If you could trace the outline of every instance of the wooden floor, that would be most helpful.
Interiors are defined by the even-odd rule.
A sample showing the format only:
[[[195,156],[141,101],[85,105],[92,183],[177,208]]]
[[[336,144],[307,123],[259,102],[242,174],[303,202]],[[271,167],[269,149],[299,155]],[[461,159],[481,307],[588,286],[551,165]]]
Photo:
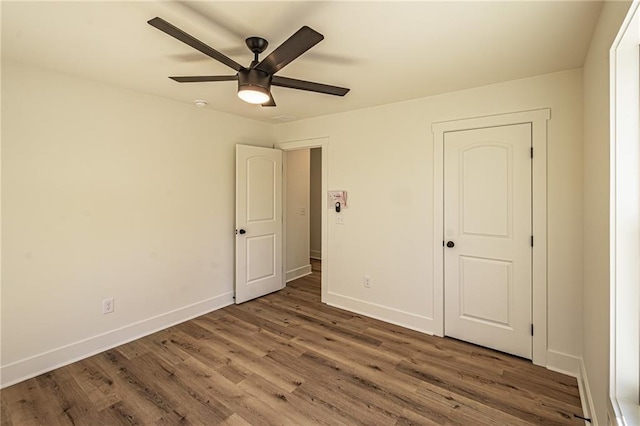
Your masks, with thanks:
[[[528,361],[451,339],[432,337],[320,304],[320,274],[314,274],[291,283],[284,290],[244,304],[225,308],[5,389],[1,391],[1,425],[44,425],[193,424],[258,425],[279,424],[302,425],[432,425],[585,425],[574,414],[582,415],[576,379],[531,365]]]

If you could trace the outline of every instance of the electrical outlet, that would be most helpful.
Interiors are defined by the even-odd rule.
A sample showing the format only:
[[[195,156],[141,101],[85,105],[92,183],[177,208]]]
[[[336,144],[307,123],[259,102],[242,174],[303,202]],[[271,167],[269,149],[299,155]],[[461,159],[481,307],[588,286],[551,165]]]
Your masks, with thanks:
[[[344,216],[341,214],[336,214],[336,223],[342,225],[344,224]]]
[[[103,299],[103,305],[102,303],[103,311],[103,315],[111,313],[115,312],[114,311],[114,298]]]
[[[366,275],[364,277],[363,284],[365,288],[371,288],[371,277]]]

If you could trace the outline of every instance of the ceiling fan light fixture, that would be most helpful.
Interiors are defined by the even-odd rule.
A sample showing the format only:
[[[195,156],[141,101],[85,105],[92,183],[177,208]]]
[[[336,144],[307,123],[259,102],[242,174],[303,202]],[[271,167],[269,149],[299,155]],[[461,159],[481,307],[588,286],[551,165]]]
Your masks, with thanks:
[[[269,92],[265,88],[258,86],[240,86],[238,90],[238,97],[244,101],[248,103],[255,104],[262,104],[268,102],[270,98]]]
[[[267,74],[254,69],[243,69],[238,72],[238,96],[244,101],[253,104],[262,104],[268,102],[270,98],[270,94],[269,90],[271,83],[271,77]]]

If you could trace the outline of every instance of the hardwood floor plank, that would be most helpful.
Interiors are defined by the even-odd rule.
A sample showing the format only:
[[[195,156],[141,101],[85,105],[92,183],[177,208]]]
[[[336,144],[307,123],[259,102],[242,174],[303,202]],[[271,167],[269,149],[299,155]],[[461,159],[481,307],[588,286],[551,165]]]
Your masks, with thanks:
[[[250,310],[242,305],[234,305],[226,308],[228,314],[247,322],[251,322],[257,325],[262,329],[265,329],[270,332],[288,340],[296,336],[286,329],[288,327],[278,324],[276,324],[269,320],[253,314]]]
[[[535,424],[553,425],[570,424],[580,424],[572,421],[572,413],[559,413],[554,410],[542,410],[538,402],[534,399],[518,395],[518,389],[507,384],[483,380],[479,377],[442,369],[428,366],[412,364],[403,360],[397,368],[398,371],[431,384],[442,387],[448,390],[480,402],[490,407],[495,408],[508,414],[525,420]]]
[[[128,426],[145,424],[145,422],[140,419],[136,418],[135,409],[125,401],[119,401],[100,411],[103,420],[100,424],[118,426],[116,425]]]
[[[304,321],[314,321],[322,322],[328,325],[331,324],[346,328],[354,332],[361,332],[370,325],[360,324],[353,321],[354,314],[324,305],[327,309],[316,309],[312,308],[315,304],[317,307],[319,302],[300,301],[292,297],[292,291],[285,294],[276,293],[272,298],[266,299],[262,298],[258,302],[268,304],[298,317]]]
[[[1,390],[0,395],[3,400],[7,411],[3,411],[2,415],[3,419],[7,418],[7,423],[17,425],[60,425],[57,415],[63,410],[56,401],[52,401],[42,390],[37,380],[34,378]]]
[[[68,366],[70,375],[75,378],[82,390],[90,401],[97,411],[101,411],[120,401],[120,396],[117,394],[113,385],[113,381],[107,374],[98,364],[93,357],[86,360],[82,363],[75,363]]]
[[[143,344],[148,352],[152,352],[167,362],[173,364],[178,364],[192,357],[191,356],[188,351],[186,351],[178,345],[171,342],[174,330],[171,328],[166,330],[163,330],[138,340],[139,343]],[[118,347],[119,351],[129,344]]]
[[[324,355],[331,359],[356,367],[364,366],[377,372],[392,371],[401,360],[402,358],[398,356],[389,355],[380,351],[371,350],[371,348],[356,341],[349,341],[337,335],[329,335],[311,326],[300,329],[299,336],[293,341],[297,344]]]
[[[330,333],[344,336],[352,340],[356,340],[377,346],[383,343],[378,339],[362,334],[361,330],[353,329],[347,326],[342,326],[348,322],[329,320],[312,316],[296,310],[293,310],[281,305],[264,301],[259,301],[256,303],[261,303],[265,310],[272,312],[277,312],[281,316],[289,320],[293,317],[296,325],[303,325],[307,327],[314,325],[319,329],[325,329]]]
[[[192,357],[200,360],[213,368],[220,368],[227,367],[229,363],[229,360],[222,350],[214,344],[208,344],[211,342],[198,341],[191,336],[177,329],[174,329],[166,345],[173,345],[186,352]]]
[[[291,411],[295,411],[295,415],[290,417],[299,424],[328,425],[349,425],[334,410],[314,399],[312,400],[300,396],[296,391],[303,384],[301,383],[291,392],[285,393],[274,387],[272,383],[259,376],[252,376],[241,385],[246,386],[250,385],[262,390],[267,399],[276,399],[275,403],[281,406],[282,410],[286,412]]]
[[[140,378],[155,387],[160,383],[162,392],[171,396],[175,403],[176,411],[180,413],[188,420],[196,424],[220,423],[229,417],[232,413],[225,405],[213,402],[208,393],[198,387],[192,386],[193,382],[192,378],[173,366],[166,364],[152,353],[148,353],[138,358],[135,363],[128,363],[131,370],[137,369],[137,373]]]
[[[123,400],[131,404],[133,411],[130,415],[136,418],[162,424],[192,424],[186,418],[186,413],[178,411],[178,405],[171,395],[162,388],[161,383],[152,383],[147,377],[142,365],[128,359],[117,350],[106,351],[101,358],[103,367],[112,378],[117,392]]]
[[[335,388],[344,394],[348,394],[357,401],[361,402],[363,406],[358,414],[359,416],[366,405],[367,411],[373,410],[379,417],[388,417],[390,421],[395,422],[402,418],[413,417],[412,421],[422,424],[445,424],[446,419],[439,410],[420,403],[410,396],[411,392],[399,392],[391,391],[385,386],[370,380],[343,364],[327,358],[320,354],[311,351],[304,354],[301,358],[308,362],[313,363],[316,369],[323,371],[326,376],[333,377],[336,382]]]
[[[214,334],[234,343],[253,353],[257,356],[263,356],[276,348],[277,342],[273,340],[269,340],[268,342],[256,341],[256,336],[260,333],[257,331],[249,330],[237,324],[237,321],[229,321],[227,317],[223,317],[215,321],[204,316],[194,320],[199,325],[213,332]],[[259,343],[267,343],[262,345]]]
[[[289,392],[296,388],[301,376],[297,374],[292,374],[266,359],[262,353],[260,357],[250,350],[245,349],[245,345],[237,345],[234,340],[228,340],[218,333],[212,341],[210,346],[216,348],[220,355],[226,357],[226,363],[225,368],[235,368],[236,371],[242,371],[238,380],[231,380],[237,383],[242,382],[247,376],[254,375],[259,375],[270,380]]]
[[[222,426],[251,426],[251,424],[244,419],[239,415],[237,413],[233,413],[228,419],[221,423]]]
[[[429,358],[411,357],[410,361],[423,366],[429,365],[430,369],[444,371],[455,371],[462,382],[469,382],[475,385],[482,384],[490,384],[492,391],[500,397],[504,397],[508,394],[514,402],[539,399],[539,404],[545,404],[559,413],[572,416],[572,407],[581,403],[563,392],[559,392],[550,387],[536,387],[530,384],[527,378],[521,376],[520,380],[516,381],[505,377],[504,370],[480,367],[477,362],[473,363],[473,358],[466,358],[458,356],[451,360],[433,357]]]
[[[433,399],[449,404],[451,409],[448,413],[449,421],[454,424],[462,424],[467,425],[472,424],[476,426],[492,426],[502,424],[513,426],[530,426],[534,424],[478,402],[474,400],[455,393],[443,388],[425,383],[422,383],[415,392],[430,400]]]
[[[269,405],[243,390],[241,386],[230,381],[219,372],[211,369],[200,361],[195,358],[187,362],[183,363],[180,367],[187,376],[192,378],[191,385],[195,386],[196,382],[201,389],[205,389],[210,400],[215,400],[217,404],[226,407],[233,413],[237,413],[239,418],[234,421],[244,420],[250,424],[277,424],[278,413],[272,409]]]
[[[239,384],[239,387],[252,396],[270,406],[275,410],[274,422],[277,423],[286,419],[286,422],[296,425],[311,424],[319,424],[328,425],[332,423],[324,421],[322,417],[317,414],[317,410],[304,410],[310,406],[303,405],[300,398],[257,375],[252,375]]]
[[[284,290],[241,305],[232,305],[54,371],[1,390],[0,426],[25,425],[158,425],[195,424],[239,426],[254,425],[450,425],[481,426],[584,425],[574,414],[582,415],[576,379],[533,365],[530,361],[449,338],[435,337],[369,318],[320,303],[320,275],[315,264],[313,274],[289,283]]]
[[[315,357],[321,355],[317,354],[309,356],[310,351],[298,357],[293,357],[286,353],[274,352],[267,356],[293,371],[305,371],[305,380],[293,393],[302,398],[333,413],[335,418],[350,424],[394,424],[395,418],[362,400],[352,389],[345,389],[342,385],[343,379],[336,376],[336,372],[341,372],[341,367],[337,365],[332,365],[327,368],[326,363],[318,364]]]
[[[527,390],[533,394],[543,394],[550,398],[567,404],[571,406],[581,406],[580,397],[574,386],[571,385],[563,380],[557,381],[552,378],[542,379],[533,374],[524,377],[516,371],[510,370],[505,371],[503,375],[504,379],[516,387]]]
[[[350,425],[377,425],[382,426],[395,424],[397,418],[389,415],[377,407],[368,404],[342,388],[337,384],[320,383],[316,381],[308,381],[294,391],[295,395],[309,402],[333,413],[332,418]]]
[[[74,425],[81,421],[90,424],[97,424],[101,421],[98,411],[78,384],[74,376],[69,374],[71,369],[68,366],[42,375],[36,379],[45,395],[59,405],[61,409],[58,413],[58,420],[60,424],[67,424]]]
[[[9,408],[4,398],[0,398],[0,426],[12,426],[13,422],[11,420],[9,412]]]

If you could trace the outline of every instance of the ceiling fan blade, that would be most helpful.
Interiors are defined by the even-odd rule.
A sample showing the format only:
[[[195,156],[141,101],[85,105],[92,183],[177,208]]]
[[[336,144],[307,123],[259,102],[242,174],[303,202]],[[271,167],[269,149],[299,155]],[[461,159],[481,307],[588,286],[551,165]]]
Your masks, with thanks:
[[[281,69],[318,43],[323,40],[324,36],[307,26],[304,26],[295,33],[260,62],[255,68],[268,74],[272,75]]]
[[[346,95],[350,90],[350,89],[318,83],[284,77],[278,76],[273,76],[271,85],[289,88],[309,91],[333,95],[340,96]]]
[[[275,107],[276,105],[275,101],[272,94],[270,94],[270,98],[269,101],[266,102],[260,105],[263,107]]]
[[[175,81],[180,83],[203,82],[229,81],[237,80],[238,79],[237,75],[231,75],[227,76],[195,76],[173,77],[168,77]]]
[[[156,17],[148,21],[149,24],[182,42],[237,71],[243,68],[242,66],[230,58],[207,45],[159,17]]]

